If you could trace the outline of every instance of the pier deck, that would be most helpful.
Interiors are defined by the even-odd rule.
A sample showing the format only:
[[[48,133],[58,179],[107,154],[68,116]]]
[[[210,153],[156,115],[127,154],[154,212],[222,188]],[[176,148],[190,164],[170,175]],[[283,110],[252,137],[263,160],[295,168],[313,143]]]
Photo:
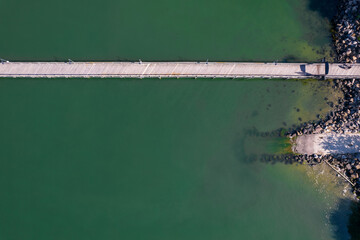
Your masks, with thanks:
[[[290,79],[319,78],[324,76],[326,67],[325,63],[315,63],[311,64],[301,63],[254,63],[232,62],[140,62],[73,62],[69,63],[61,62],[3,62],[0,66],[0,77],[22,77],[45,78],[146,78],[286,78]],[[360,78],[360,64],[352,64],[350,68],[345,67],[341,64],[328,64],[328,71],[327,78],[336,78],[343,79]]]

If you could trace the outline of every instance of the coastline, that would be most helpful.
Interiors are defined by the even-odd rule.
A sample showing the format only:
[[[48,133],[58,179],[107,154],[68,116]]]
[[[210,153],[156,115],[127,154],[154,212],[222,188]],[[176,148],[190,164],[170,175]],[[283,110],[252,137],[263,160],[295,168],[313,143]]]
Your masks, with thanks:
[[[358,136],[360,129],[360,80],[355,78],[350,80],[341,80],[337,79],[333,81],[332,88],[337,89],[343,93],[343,97],[338,99],[337,103],[334,103],[335,110],[330,112],[318,121],[305,123],[296,129],[289,131],[288,136],[293,141],[293,152],[302,154],[294,157],[294,160],[303,163],[316,164],[325,161],[332,163],[351,180],[353,188],[353,192],[356,197],[360,199],[360,161],[359,148],[360,142]],[[339,63],[344,63],[344,67],[351,69],[352,64],[359,62],[360,56],[360,15],[356,13],[360,6],[360,0],[342,0],[339,4],[338,13],[334,20],[333,38],[334,42],[334,46],[338,55],[336,59]]]
[[[358,239],[360,235],[359,227],[360,217],[360,125],[360,80],[357,78],[349,80],[341,80],[337,79],[333,81],[332,88],[340,90],[344,96],[338,99],[337,103],[334,104],[335,109],[319,120],[314,122],[308,122],[303,124],[295,130],[290,130],[287,135],[292,143],[293,156],[289,162],[306,163],[311,171],[315,171],[323,166],[327,165],[333,176],[342,179],[348,183],[344,186],[344,194],[348,191],[346,186],[350,187],[352,194],[348,200],[343,199],[339,203],[338,208],[335,212],[343,216],[347,223],[342,228],[350,234],[351,239]],[[344,63],[345,68],[351,69],[354,64],[360,62],[360,13],[359,15],[360,4],[359,0],[342,0],[339,2],[338,13],[333,22],[334,26],[332,33],[335,50],[337,54],[335,61],[340,63]],[[318,170],[315,176],[321,175]],[[327,182],[331,185],[332,181]],[[320,172],[323,174],[324,170]]]

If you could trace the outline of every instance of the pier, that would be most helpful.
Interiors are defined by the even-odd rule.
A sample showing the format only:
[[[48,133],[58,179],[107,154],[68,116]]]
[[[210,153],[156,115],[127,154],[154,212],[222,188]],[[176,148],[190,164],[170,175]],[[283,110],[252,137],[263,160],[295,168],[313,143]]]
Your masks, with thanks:
[[[360,64],[354,64],[348,65],[333,63],[275,63],[220,62],[119,62],[75,62],[71,61],[67,62],[14,62],[2,61],[0,65],[0,77],[9,78],[109,78],[210,78],[276,78],[295,79],[318,78],[350,79],[355,78],[360,78]]]

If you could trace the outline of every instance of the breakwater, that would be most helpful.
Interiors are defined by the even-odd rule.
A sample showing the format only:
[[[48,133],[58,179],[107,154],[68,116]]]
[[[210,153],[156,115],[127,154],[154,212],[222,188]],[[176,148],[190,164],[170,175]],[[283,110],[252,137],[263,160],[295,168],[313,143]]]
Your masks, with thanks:
[[[275,78],[296,79],[319,78],[334,78],[345,79],[360,78],[360,64],[352,64],[351,66],[342,64],[316,63],[257,63],[235,62],[135,62],[32,62],[11,62],[3,61],[0,65],[0,77],[5,77],[48,78]]]

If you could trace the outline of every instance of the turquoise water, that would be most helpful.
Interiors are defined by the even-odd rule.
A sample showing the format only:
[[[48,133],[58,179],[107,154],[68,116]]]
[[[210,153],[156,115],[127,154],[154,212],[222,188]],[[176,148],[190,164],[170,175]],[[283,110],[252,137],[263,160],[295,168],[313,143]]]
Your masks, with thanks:
[[[261,132],[298,125],[330,110],[323,97],[335,100],[336,94],[327,86],[327,82],[268,80],[162,80],[127,80],[105,79],[77,80],[1,79],[0,84],[0,185],[2,192],[0,203],[0,239],[7,239],[275,239],[338,239],[337,224],[330,221],[337,202],[331,191],[323,191],[301,167],[278,164],[268,165],[257,161],[249,162],[247,156],[279,151],[271,144],[279,138],[258,138],[248,135],[249,130],[256,129]],[[172,60],[315,61],[330,54],[329,24],[325,14],[314,10],[314,1],[293,0],[189,1],[92,1],[84,2],[67,0],[59,2],[12,0],[1,0],[0,13],[3,20],[0,24],[0,57],[10,60],[130,60]]]

